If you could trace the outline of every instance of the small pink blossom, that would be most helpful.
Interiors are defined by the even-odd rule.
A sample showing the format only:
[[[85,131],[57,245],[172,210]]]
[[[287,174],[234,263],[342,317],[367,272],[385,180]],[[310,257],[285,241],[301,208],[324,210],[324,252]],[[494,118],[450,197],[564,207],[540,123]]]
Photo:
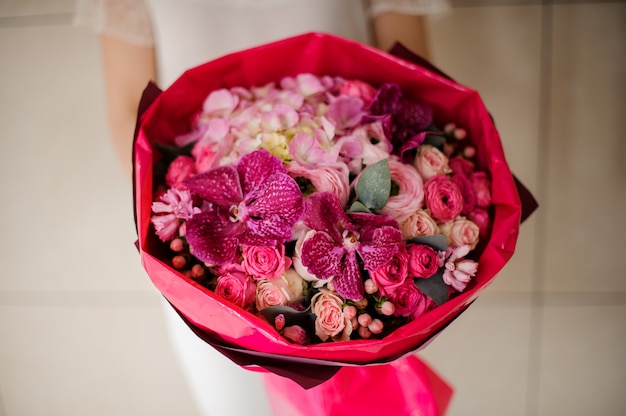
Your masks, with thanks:
[[[430,277],[436,273],[438,269],[438,256],[436,251],[430,246],[421,244],[410,244],[408,247],[408,270],[411,277],[424,278]]]
[[[295,325],[291,325],[293,326],[288,326],[283,329],[282,334],[284,337],[293,342],[302,345],[306,345],[310,341],[306,332],[301,326]]]
[[[232,94],[228,89],[219,89],[213,91],[208,95],[203,104],[203,112],[207,114],[221,116],[227,116],[233,112],[239,102],[239,96]]]
[[[150,217],[157,234],[162,241],[168,241],[179,235],[184,235],[184,226],[185,222],[200,212],[199,208],[193,206],[193,201],[189,190],[172,188],[160,196],[160,201],[152,202],[152,212],[157,215]]]
[[[464,291],[471,279],[477,273],[478,263],[472,260],[463,258],[471,251],[468,245],[455,248],[449,248],[447,251],[449,254],[445,262],[445,270],[443,276],[443,281],[448,285],[460,292]]]
[[[335,125],[338,130],[345,130],[357,126],[365,114],[363,110],[363,102],[360,98],[345,96],[340,96],[329,104],[326,115],[331,122]]]
[[[273,279],[283,274],[284,271],[291,266],[291,259],[285,255],[285,248],[283,244],[278,244],[275,246],[250,246],[246,245],[242,247],[243,260],[241,264],[245,271],[255,279]]]
[[[424,186],[424,190],[426,207],[430,210],[432,217],[439,222],[447,222],[457,217],[461,212],[463,208],[463,196],[458,186],[451,181],[450,178],[444,175],[437,175],[429,179]]]

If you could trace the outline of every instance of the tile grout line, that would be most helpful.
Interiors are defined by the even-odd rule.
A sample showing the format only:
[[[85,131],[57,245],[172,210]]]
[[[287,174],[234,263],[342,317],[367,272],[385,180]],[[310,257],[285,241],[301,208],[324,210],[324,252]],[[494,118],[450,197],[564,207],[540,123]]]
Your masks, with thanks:
[[[553,40],[552,36],[554,0],[544,0],[541,5],[540,20],[541,27],[540,42],[540,56],[539,107],[539,126],[538,137],[540,142],[545,144],[537,154],[538,177],[545,179],[538,182],[537,200],[541,203],[536,221],[535,238],[537,242],[534,249],[533,279],[532,284],[530,320],[530,328],[528,344],[528,372],[527,379],[526,412],[527,416],[535,416],[539,414],[539,410],[541,375],[541,360],[544,298],[546,251],[546,207],[549,203],[547,196],[547,179],[549,156],[550,124],[552,75],[552,58]]]

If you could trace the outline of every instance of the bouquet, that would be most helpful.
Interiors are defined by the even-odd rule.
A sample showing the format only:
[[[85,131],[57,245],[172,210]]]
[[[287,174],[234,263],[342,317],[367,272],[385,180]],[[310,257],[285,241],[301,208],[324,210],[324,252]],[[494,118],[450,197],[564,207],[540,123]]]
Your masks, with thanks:
[[[506,164],[498,134],[477,93],[419,65],[352,41],[314,32],[233,54],[188,71],[153,100],[139,119],[134,150],[136,219],[143,265],[155,285],[197,334],[242,365],[258,365],[297,380],[300,371],[312,374],[322,367],[388,363],[420,348],[468,307],[513,254],[520,221],[521,205],[516,182]]]
[[[474,146],[466,145],[467,131],[450,122],[440,128],[434,125],[431,106],[405,98],[396,83],[386,83],[377,88],[360,80],[302,73],[260,86],[223,88],[210,92],[192,121],[191,132],[174,138],[175,147],[160,147],[165,156],[165,183],[156,190],[151,219],[158,237],[171,248],[171,266],[243,310],[266,317],[285,338],[299,344],[380,337],[423,314],[465,289],[479,265],[468,257],[489,231],[491,202],[490,180],[485,171],[476,171]]]

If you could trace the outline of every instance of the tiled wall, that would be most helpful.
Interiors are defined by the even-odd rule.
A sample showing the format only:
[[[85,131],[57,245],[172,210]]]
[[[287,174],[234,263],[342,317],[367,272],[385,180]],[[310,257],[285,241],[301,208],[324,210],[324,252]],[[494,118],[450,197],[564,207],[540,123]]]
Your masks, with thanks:
[[[626,413],[626,271],[623,251],[626,246],[626,146],[621,134],[626,105],[626,2],[457,0],[451,13],[429,19],[435,63],[459,81],[478,90],[496,119],[511,168],[539,199],[540,209],[523,225],[516,256],[479,300],[420,354],[456,388],[449,415],[620,415]],[[89,29],[71,26],[74,0],[0,0],[0,176],[2,197],[0,231],[0,415],[193,415],[197,412],[165,333],[158,295],[142,273],[134,246],[129,183],[120,171],[107,138],[98,40]]]

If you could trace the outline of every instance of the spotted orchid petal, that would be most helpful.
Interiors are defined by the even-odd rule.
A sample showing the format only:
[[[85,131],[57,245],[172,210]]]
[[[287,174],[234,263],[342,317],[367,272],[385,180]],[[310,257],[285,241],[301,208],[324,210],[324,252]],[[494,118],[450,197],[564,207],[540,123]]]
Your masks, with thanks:
[[[222,265],[233,261],[239,244],[237,237],[242,231],[243,223],[232,222],[228,220],[224,221],[220,216],[219,208],[214,207],[196,215],[187,222],[186,229],[186,238],[193,250],[194,256],[206,263],[213,265]]]
[[[352,300],[358,300],[363,297],[364,289],[364,285],[360,271],[355,251],[350,251],[346,253],[343,265],[342,273],[333,279],[333,283],[338,294],[339,294],[345,298]]]
[[[273,156],[266,150],[260,150],[243,156],[240,160],[237,166],[237,171],[241,180],[243,194],[247,194],[260,186],[270,178],[274,173],[287,173],[286,169],[282,164],[281,160]]]
[[[190,190],[202,198],[219,206],[224,207],[229,207],[240,203],[243,199],[243,195],[237,171],[233,166],[223,166],[211,170],[207,172],[196,175],[184,181],[183,184]]]
[[[307,268],[308,272],[314,275],[321,280],[325,280],[342,274],[342,262],[345,254],[342,246],[338,245],[331,235],[325,232],[319,230],[303,243],[301,260],[303,265]]]
[[[352,230],[350,220],[345,213],[338,197],[334,194],[326,192],[317,192],[310,196],[305,202],[306,206],[303,220],[306,225],[314,230],[327,232],[338,244],[343,241],[342,233],[344,229]]]

